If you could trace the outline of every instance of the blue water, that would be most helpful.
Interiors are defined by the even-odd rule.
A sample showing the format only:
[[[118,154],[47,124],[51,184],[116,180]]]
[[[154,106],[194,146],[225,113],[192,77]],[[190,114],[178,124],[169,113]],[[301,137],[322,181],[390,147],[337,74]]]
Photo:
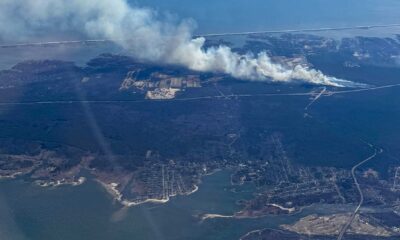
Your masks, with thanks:
[[[197,33],[241,31],[251,31],[275,29],[290,29],[316,27],[341,26],[400,23],[400,1],[396,0],[287,0],[176,0],[128,0],[132,3],[141,6],[147,6],[155,9],[161,12],[169,12],[180,18],[193,18],[198,24]]]
[[[280,224],[292,222],[302,216],[272,216],[260,219],[244,219],[240,220],[228,219],[217,219],[201,222],[197,215],[206,213],[231,214],[241,209],[234,203],[238,200],[251,197],[250,191],[235,193],[231,192],[229,182],[230,176],[228,172],[220,172],[210,176],[206,177],[200,187],[199,191],[189,196],[176,197],[166,204],[160,205],[147,204],[127,209],[114,202],[111,197],[104,189],[94,182],[90,181],[78,187],[60,187],[55,189],[43,188],[18,180],[6,181],[0,181],[0,239],[27,240],[57,239],[62,240],[84,240],[88,239],[105,240],[140,240],[153,239],[178,240],[237,239],[249,231],[260,228],[269,227],[276,227]]]
[[[166,13],[172,15],[177,19],[193,19],[197,24],[196,34],[229,32],[252,31],[298,29],[307,28],[330,27],[339,27],[363,25],[372,25],[400,23],[400,0],[273,0],[127,0],[133,5],[155,9],[162,15]],[[0,49],[0,70],[7,69],[19,62],[30,59],[56,59],[76,62],[80,65],[84,65],[88,60],[104,52],[120,53],[118,49],[103,48],[99,46],[90,48],[68,47],[61,47],[37,50],[24,48],[14,49]],[[400,27],[383,29],[331,32],[323,32],[324,36],[331,37],[352,37],[356,35],[386,37],[400,32]]]

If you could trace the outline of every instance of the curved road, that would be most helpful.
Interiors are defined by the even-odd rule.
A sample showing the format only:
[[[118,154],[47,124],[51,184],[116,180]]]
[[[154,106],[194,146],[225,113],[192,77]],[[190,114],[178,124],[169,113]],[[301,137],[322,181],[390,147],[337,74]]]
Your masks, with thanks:
[[[342,240],[344,235],[353,222],[362,205],[364,201],[364,196],[355,174],[356,169],[370,160],[376,157],[378,153],[378,151],[373,145],[368,143],[369,146],[374,149],[374,153],[370,156],[353,167],[351,171],[352,176],[355,184],[360,195],[360,200],[358,205],[352,214],[348,222],[344,225],[339,234],[337,240]],[[380,153],[384,150],[380,149],[379,152]]]

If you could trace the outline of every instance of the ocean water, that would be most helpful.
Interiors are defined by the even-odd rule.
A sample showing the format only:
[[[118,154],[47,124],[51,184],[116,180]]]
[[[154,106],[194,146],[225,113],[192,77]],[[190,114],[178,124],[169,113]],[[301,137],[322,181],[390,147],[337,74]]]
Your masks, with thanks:
[[[81,186],[75,187],[62,187],[54,189],[41,188],[19,180],[0,180],[0,239],[27,240],[57,239],[64,240],[97,239],[134,240],[149,239],[236,239],[251,230],[268,227],[276,227],[280,224],[292,222],[308,213],[306,212],[293,216],[268,217],[252,220],[214,219],[202,223],[197,216],[205,213],[231,214],[239,209],[235,202],[240,199],[252,197],[248,192],[234,193],[230,191],[228,172],[221,172],[204,179],[199,191],[189,196],[175,198],[165,205],[153,205],[149,204],[127,209],[114,202],[110,195],[96,183],[90,180]],[[400,23],[400,0],[338,0],[334,1],[322,0],[195,0],[134,0],[132,4],[151,7],[162,12],[168,12],[179,18],[193,18],[198,26],[196,33],[212,33],[326,27],[335,27]],[[46,55],[42,49],[30,52],[23,48],[19,52],[7,49],[1,52],[0,69],[8,68],[21,60],[49,58],[76,61],[82,65],[89,59],[101,53],[110,51],[118,53],[120,49],[102,49],[87,47],[83,53],[80,48],[63,47],[58,49],[48,48]]]
[[[191,19],[197,24],[193,34],[219,33],[249,31],[260,31],[317,28],[322,27],[345,27],[367,25],[395,24],[400,22],[400,1],[396,0],[281,0],[187,0],[128,0],[131,5],[150,8],[158,12],[160,16],[167,14],[178,21],[185,19]],[[75,62],[79,65],[85,65],[86,62],[102,53],[121,53],[121,48],[114,46],[74,46],[68,45],[44,48],[22,48],[0,49],[0,70],[7,69],[24,60],[37,59],[56,59]],[[366,30],[336,31],[314,33],[337,38],[359,36],[390,37],[400,32],[400,27]],[[230,38],[226,40],[243,43],[243,38],[238,39]],[[71,36],[67,39],[77,39]]]
[[[285,217],[268,217],[260,219],[237,220],[233,219],[213,219],[201,222],[199,216],[206,213],[222,214],[229,215],[240,209],[236,204],[237,200],[251,197],[249,186],[242,188],[240,193],[232,193],[229,184],[229,173],[225,171],[206,177],[198,192],[188,196],[174,198],[166,204],[160,205],[146,204],[130,208],[124,208],[113,200],[109,194],[98,184],[90,180],[81,186],[73,187],[66,186],[53,189],[39,187],[21,180],[6,180],[0,181],[0,239],[31,240],[56,239],[60,240],[109,239],[117,240],[166,239],[200,239],[237,239],[249,231],[260,228],[275,227],[283,223],[289,223],[301,216]]]
[[[167,12],[174,15],[178,18],[189,18],[195,20],[198,26],[197,33],[214,33],[238,31],[253,31],[326,27],[339,27],[361,25],[383,24],[400,23],[400,1],[396,0],[283,0],[184,0],[128,0],[134,5],[150,7],[161,12]]]

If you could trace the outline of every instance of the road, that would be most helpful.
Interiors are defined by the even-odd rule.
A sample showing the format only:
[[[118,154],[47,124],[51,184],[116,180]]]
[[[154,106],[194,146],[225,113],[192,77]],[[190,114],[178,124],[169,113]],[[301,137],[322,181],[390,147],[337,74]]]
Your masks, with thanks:
[[[393,23],[395,24],[375,25],[356,26],[342,27],[328,27],[320,28],[298,29],[275,30],[257,31],[238,32],[220,33],[209,33],[194,35],[193,38],[202,37],[212,37],[235,36],[255,35],[266,34],[292,33],[316,32],[333,31],[354,30],[358,29],[362,30],[366,30],[380,28],[400,27],[400,23]],[[16,43],[12,43],[0,45],[0,48],[30,47],[41,47],[61,45],[82,44],[100,43],[104,43],[117,42],[122,40],[126,41],[130,39],[87,39],[85,40],[56,41],[38,42]]]
[[[199,37],[214,37],[231,36],[252,35],[269,34],[290,33],[295,33],[314,32],[333,31],[354,30],[358,29],[363,30],[367,30],[377,28],[379,28],[400,27],[400,24],[395,23],[397,24],[374,25],[357,26],[343,27],[332,27],[318,28],[302,29],[298,29],[276,30],[259,31],[239,32],[221,33],[201,34],[197,36]]]
[[[374,153],[370,156],[364,160],[354,166],[351,171],[352,177],[356,186],[360,196],[360,200],[359,203],[354,211],[351,216],[348,222],[344,225],[339,234],[337,240],[342,240],[344,235],[353,222],[362,205],[364,201],[364,196],[355,174],[356,169],[370,160],[376,157],[378,153],[378,150],[371,144],[367,143],[370,147],[374,149]],[[380,148],[379,153],[383,152]]]
[[[306,106],[304,110],[307,111],[312,105],[313,104],[325,93],[327,89],[325,88],[327,87],[324,87],[319,94],[314,97],[310,103]]]
[[[61,104],[59,105],[74,104],[104,104],[129,103],[170,102],[188,101],[207,100],[219,99],[222,100],[230,100],[238,98],[266,97],[293,96],[314,96],[316,92],[297,92],[295,93],[276,93],[254,94],[240,94],[218,95],[195,97],[190,97],[180,98],[161,100],[144,100],[146,99],[138,100],[65,100],[43,101],[12,102],[0,102],[0,106],[27,105],[54,105]],[[400,84],[390,84],[392,85],[387,85],[375,87],[356,89],[351,90],[333,91],[324,91],[319,94],[318,97],[319,98],[323,96],[330,96],[340,94],[347,94],[359,92],[365,92],[397,87],[400,87]]]

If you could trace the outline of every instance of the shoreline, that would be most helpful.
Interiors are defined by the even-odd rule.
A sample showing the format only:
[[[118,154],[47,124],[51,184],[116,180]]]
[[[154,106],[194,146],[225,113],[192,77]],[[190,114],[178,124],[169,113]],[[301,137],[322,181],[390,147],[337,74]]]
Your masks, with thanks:
[[[210,219],[223,218],[236,218],[236,216],[234,215],[230,215],[214,214],[204,214],[201,218],[202,222],[203,221]]]
[[[184,194],[185,196],[189,196],[189,195],[193,194],[199,190],[199,187],[196,185],[194,185],[194,189],[191,191]]]
[[[72,181],[70,182],[64,179],[53,181],[47,181],[37,180],[33,182],[38,186],[43,187],[57,187],[65,185],[77,186],[81,185],[86,182],[86,178],[84,177],[79,177],[77,181]]]
[[[5,179],[14,179],[20,175],[22,175],[25,173],[21,172],[16,172],[9,175],[0,175],[0,180]]]
[[[96,179],[95,181],[99,183],[113,198],[115,200],[125,207],[134,207],[143,204],[147,203],[164,204],[170,201],[171,197],[178,196],[175,194],[176,195],[167,196],[167,197],[163,199],[159,199],[151,198],[139,201],[132,201],[125,199],[123,199],[123,194],[117,189],[118,185],[118,184],[113,182],[108,184]],[[199,187],[196,185],[194,185],[194,189],[191,191],[180,195],[188,196],[198,191]]]
[[[122,195],[117,189],[118,184],[116,183],[110,183],[108,184],[101,181],[97,179],[94,180],[99,183],[114,199],[120,202],[122,198]]]
[[[290,214],[296,211],[296,208],[292,207],[293,208],[287,208],[277,204],[274,203],[270,204],[266,204],[270,206],[276,207],[284,211],[288,211],[289,215]]]

